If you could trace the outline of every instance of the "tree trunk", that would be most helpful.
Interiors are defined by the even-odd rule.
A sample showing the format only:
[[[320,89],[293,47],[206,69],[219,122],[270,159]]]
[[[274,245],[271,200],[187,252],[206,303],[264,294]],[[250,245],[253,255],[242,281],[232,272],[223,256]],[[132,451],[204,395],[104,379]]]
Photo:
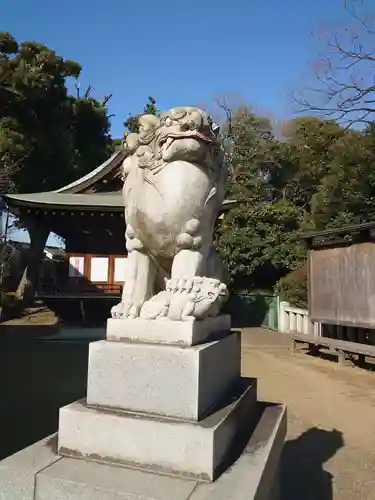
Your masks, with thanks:
[[[30,303],[33,299],[37,288],[40,266],[43,257],[43,253],[50,231],[36,222],[27,225],[30,237],[30,246],[27,257],[27,263],[16,291],[16,297],[26,303]]]

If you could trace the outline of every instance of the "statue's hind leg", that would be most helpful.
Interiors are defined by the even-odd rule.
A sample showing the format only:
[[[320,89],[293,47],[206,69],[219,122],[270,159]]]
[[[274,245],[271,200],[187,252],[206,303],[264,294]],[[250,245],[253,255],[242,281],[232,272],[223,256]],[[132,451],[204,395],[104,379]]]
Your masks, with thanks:
[[[184,276],[190,277],[197,276],[204,271],[205,263],[210,245],[203,243],[202,225],[200,221],[194,218],[189,221],[185,224],[184,231],[178,236],[176,241],[178,250],[173,260],[171,272],[171,279],[174,281]]]
[[[178,282],[179,279],[185,277],[192,277],[202,275],[204,272],[205,264],[205,260],[208,252],[203,249],[196,250],[194,249],[183,249],[178,252],[174,258],[172,266],[171,274],[171,278],[174,282]]]
[[[128,255],[126,272],[121,302],[112,308],[111,313],[113,318],[135,318],[139,316],[143,304],[152,296],[156,273],[155,265],[145,251],[141,242],[137,238],[127,239],[127,243]]]

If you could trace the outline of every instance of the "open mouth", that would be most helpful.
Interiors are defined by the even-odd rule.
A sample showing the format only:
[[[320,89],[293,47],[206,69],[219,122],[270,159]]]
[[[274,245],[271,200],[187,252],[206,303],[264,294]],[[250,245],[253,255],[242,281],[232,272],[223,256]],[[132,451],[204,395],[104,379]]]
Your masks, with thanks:
[[[172,144],[174,142],[178,140],[185,139],[192,139],[210,144],[212,143],[212,140],[203,135],[198,132],[189,131],[189,133],[173,134],[169,134],[162,137],[158,142],[158,144],[162,152],[166,151]]]

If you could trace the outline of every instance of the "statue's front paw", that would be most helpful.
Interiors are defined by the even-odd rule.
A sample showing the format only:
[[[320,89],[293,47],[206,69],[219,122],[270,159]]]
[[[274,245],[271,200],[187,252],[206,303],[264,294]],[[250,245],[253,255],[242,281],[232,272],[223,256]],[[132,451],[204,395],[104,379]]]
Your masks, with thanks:
[[[111,317],[115,319],[120,319],[122,318],[124,313],[123,310],[123,303],[121,302],[111,308]]]
[[[119,319],[131,318],[132,319],[139,317],[141,307],[139,306],[126,301],[121,301],[120,303],[112,307],[111,312],[111,314],[112,318]]]

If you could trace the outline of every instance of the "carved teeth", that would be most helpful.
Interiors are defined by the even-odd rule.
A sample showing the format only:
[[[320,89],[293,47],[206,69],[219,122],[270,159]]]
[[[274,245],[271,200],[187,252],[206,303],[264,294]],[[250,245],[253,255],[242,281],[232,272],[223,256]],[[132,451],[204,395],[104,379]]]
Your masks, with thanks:
[[[166,151],[172,143],[174,140],[174,138],[172,137],[168,137],[163,144],[161,149],[163,150],[161,151]]]

